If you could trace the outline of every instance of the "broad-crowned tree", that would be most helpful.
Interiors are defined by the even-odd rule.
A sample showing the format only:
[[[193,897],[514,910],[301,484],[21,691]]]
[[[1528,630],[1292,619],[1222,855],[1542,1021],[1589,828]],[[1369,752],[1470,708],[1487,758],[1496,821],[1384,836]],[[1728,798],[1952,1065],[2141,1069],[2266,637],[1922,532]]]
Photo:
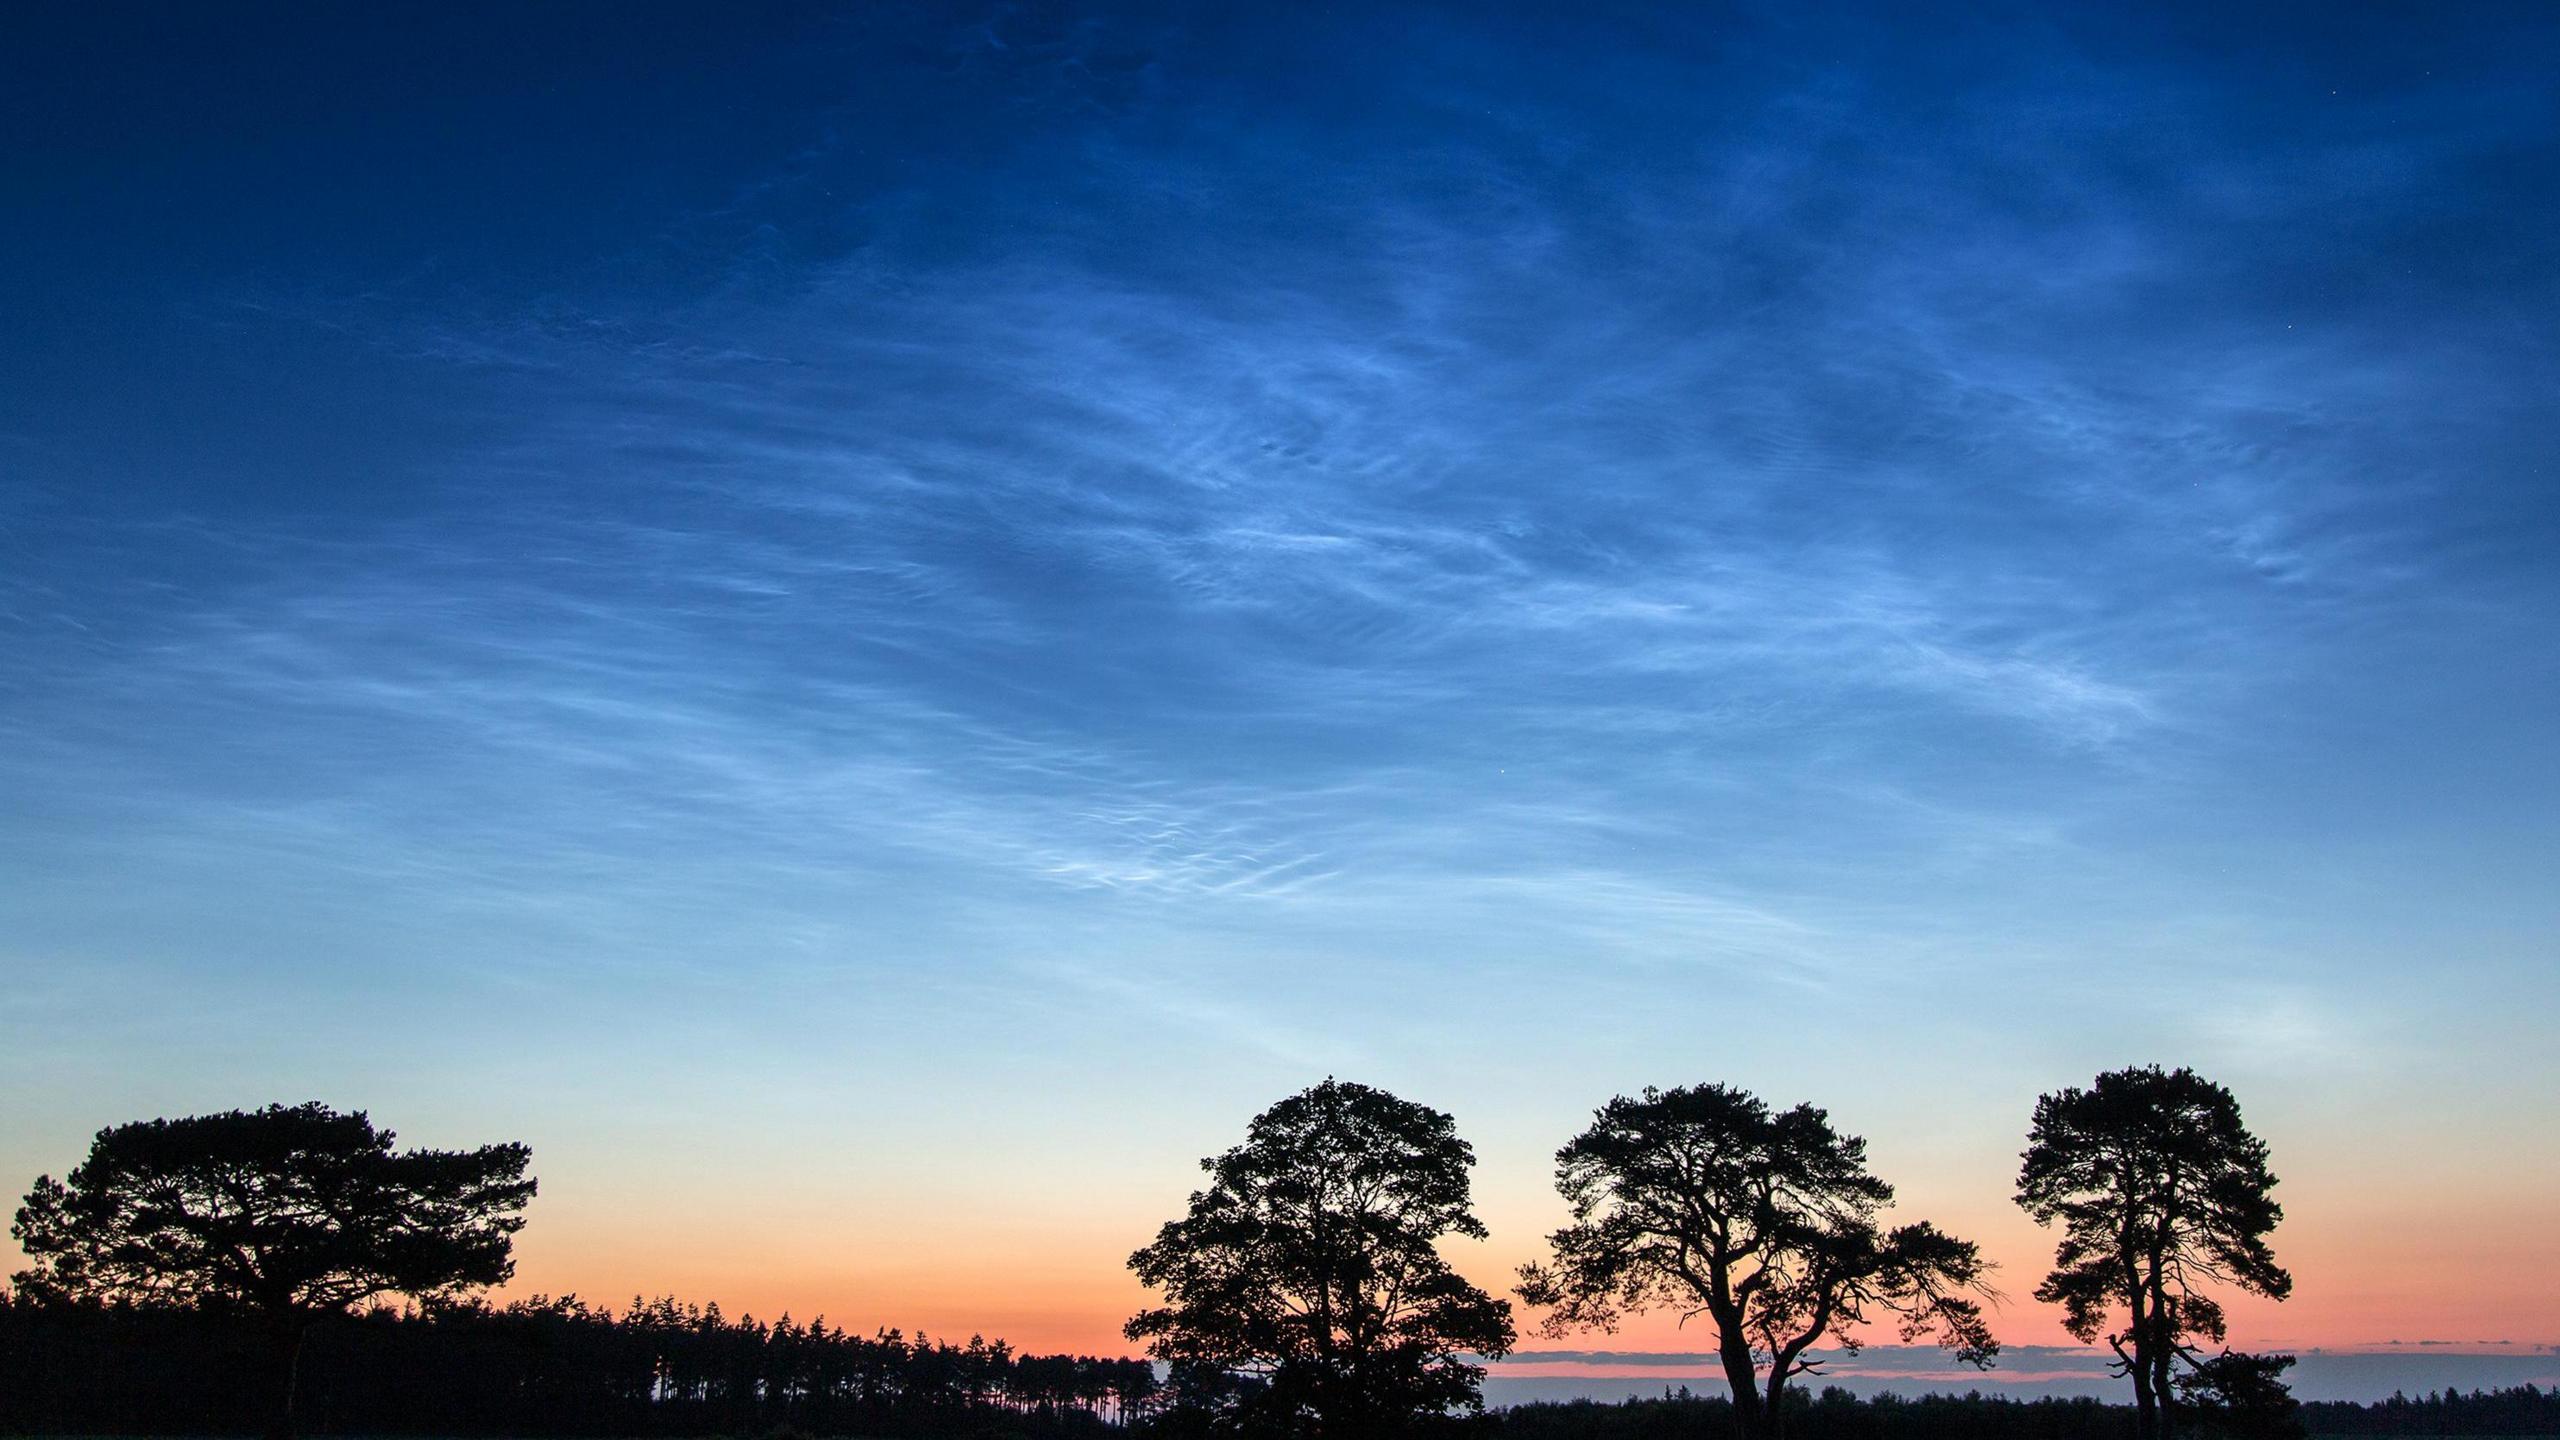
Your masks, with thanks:
[[[2156,1065],[2104,1073],[2087,1089],[2073,1087],[2039,1098],[2018,1183],[2017,1201],[2039,1224],[2064,1226],[2054,1265],[2035,1297],[2063,1307],[2066,1327],[2085,1344],[2105,1340],[2134,1384],[2140,1433],[2150,1440],[2177,1430],[2177,1366],[2196,1359],[2192,1340],[2225,1338],[2225,1312],[2207,1288],[2221,1286],[2280,1300],[2290,1294],[2291,1278],[2275,1261],[2266,1238],[2281,1218],[2266,1145],[2247,1130],[2231,1091],[2184,1068],[2169,1072]]]
[[[271,1431],[291,1434],[299,1354],[310,1323],[380,1295],[397,1294],[432,1301],[505,1281],[512,1274],[511,1239],[535,1190],[525,1145],[500,1144],[469,1151],[393,1150],[394,1133],[375,1129],[364,1113],[342,1114],[315,1103],[121,1125],[98,1132],[89,1156],[63,1182],[40,1176],[16,1216],[11,1233],[32,1264],[14,1280],[26,1295],[94,1300],[174,1303],[239,1310],[262,1321],[272,1341],[277,1371]]]
[[[1818,1341],[1854,1353],[1863,1323],[1892,1317],[1906,1341],[1932,1336],[1966,1362],[1986,1367],[1998,1349],[1981,1316],[1988,1266],[1974,1246],[1922,1222],[1888,1228],[1877,1218],[1893,1198],[1891,1186],[1868,1171],[1864,1140],[1834,1130],[1825,1112],[1805,1104],[1779,1113],[1748,1092],[1716,1084],[1615,1098],[1557,1156],[1557,1188],[1571,1206],[1572,1223],[1551,1236],[1552,1259],[1522,1269],[1521,1298],[1549,1310],[1543,1328],[1554,1336],[1582,1326],[1610,1330],[1629,1312],[1666,1308],[1710,1319],[1739,1430],[1749,1440],[1778,1434],[1789,1381],[1818,1367],[1810,1352]]]
[[[1486,1229],[1471,1211],[1472,1148],[1456,1136],[1450,1116],[1372,1087],[1330,1080],[1274,1105],[1251,1121],[1244,1144],[1203,1162],[1211,1182],[1128,1263],[1142,1281],[1163,1293],[1165,1304],[1134,1316],[1125,1333],[1174,1368],[1182,1394],[1214,1397],[1223,1428],[1344,1437],[1388,1436],[1454,1410],[1479,1408],[1482,1367],[1469,1359],[1507,1354],[1514,1337],[1509,1307],[1455,1274],[1436,1247],[1447,1235],[1483,1239]]]

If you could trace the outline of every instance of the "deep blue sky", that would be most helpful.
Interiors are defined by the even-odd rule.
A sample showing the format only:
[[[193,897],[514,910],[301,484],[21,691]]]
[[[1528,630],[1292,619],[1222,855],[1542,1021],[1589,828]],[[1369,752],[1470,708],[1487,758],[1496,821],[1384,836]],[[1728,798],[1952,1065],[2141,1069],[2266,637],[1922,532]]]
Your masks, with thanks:
[[[2560,13],[2540,4],[1916,15],[1912,6],[1179,7],[16,7],[0,55],[0,1085],[0,1171],[60,1167],[90,1128],[130,1116],[319,1094],[440,1138],[524,1133],[544,1159],[550,1241],[533,1273],[614,1294],[798,1263],[825,1295],[903,1295],[869,1237],[946,1215],[1020,1216],[1026,1175],[1057,1185],[1058,1301],[1016,1324],[1109,1332],[1116,1261],[1256,1106],[1332,1071],[1452,1108],[1487,1153],[1488,1208],[1514,1247],[1551,1222],[1542,1155],[1612,1090],[1717,1078],[1831,1105],[1939,1211],[1995,1228],[2032,1095],[2127,1061],[2192,1061],[2232,1082],[2294,1165],[2298,1214],[2417,1217],[2416,1169],[2476,1194],[2475,1235],[2560,1204],[2550,1016],[2560,993],[2560,566]],[[778,1227],[839,1221],[830,1257],[634,1261],[745,1222],[714,1170],[745,1176]],[[2383,1280],[2307,1290],[2292,1335],[2357,1340],[2419,1302]],[[2560,1325],[2487,1248],[2451,1257],[2485,1326]],[[2509,1108],[2447,1127],[2448,1095]]]

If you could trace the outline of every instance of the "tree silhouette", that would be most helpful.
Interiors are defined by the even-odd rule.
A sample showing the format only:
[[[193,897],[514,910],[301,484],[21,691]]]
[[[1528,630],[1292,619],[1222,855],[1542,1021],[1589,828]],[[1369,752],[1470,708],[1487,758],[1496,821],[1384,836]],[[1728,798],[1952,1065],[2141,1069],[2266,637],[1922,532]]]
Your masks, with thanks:
[[[512,1274],[511,1241],[534,1190],[527,1146],[506,1143],[469,1151],[392,1150],[393,1132],[376,1130],[363,1112],[343,1115],[314,1103],[122,1125],[98,1132],[88,1158],[63,1182],[40,1176],[16,1215],[11,1233],[33,1264],[14,1279],[19,1290],[37,1297],[179,1303],[252,1315],[266,1333],[275,1367],[270,1433],[291,1434],[301,1350],[312,1321],[389,1292],[430,1300],[505,1281]]]
[[[2225,1350],[2214,1357],[2194,1359],[2188,1371],[2174,1381],[2180,1405],[2195,1415],[2204,1432],[2229,1440],[2301,1440],[2305,1433],[2297,1404],[2281,1374],[2296,1363],[2292,1355],[2250,1354]]]
[[[1543,1327],[1552,1336],[1583,1325],[1612,1330],[1624,1313],[1666,1307],[1711,1318],[1739,1432],[1749,1440],[1778,1434],[1789,1380],[1817,1368],[1807,1351],[1820,1340],[1854,1353],[1861,1323],[1893,1314],[1906,1341],[1933,1335],[1965,1362],[1986,1367],[1998,1349],[1974,1296],[1990,1294],[1977,1248],[1923,1223],[1885,1229],[1876,1217],[1892,1198],[1891,1186],[1867,1170],[1864,1140],[1835,1132],[1825,1112],[1805,1104],[1779,1114],[1747,1091],[1709,1084],[1614,1099],[1557,1156],[1557,1187],[1572,1207],[1573,1223],[1551,1235],[1552,1261],[1523,1267],[1520,1294],[1529,1304],[1551,1308]]]
[[[1507,1354],[1514,1338],[1509,1306],[1452,1272],[1434,1246],[1446,1234],[1482,1239],[1486,1230],[1470,1210],[1471,1147],[1457,1137],[1449,1115],[1369,1087],[1329,1079],[1257,1115],[1243,1145],[1202,1163],[1212,1182],[1189,1198],[1188,1212],[1130,1258],[1130,1267],[1168,1302],[1131,1318],[1125,1333],[1176,1370],[1176,1389],[1196,1406],[1214,1406],[1221,1426],[1346,1437],[1389,1435],[1456,1408],[1479,1409],[1482,1368],[1467,1357]]]
[[[2184,1068],[2169,1073],[2157,1065],[2102,1074],[2088,1090],[2075,1087],[2039,1098],[2018,1183],[2017,1202],[2041,1224],[2064,1223],[2054,1267],[2035,1293],[2038,1299],[2064,1306],[2066,1327],[2085,1344],[2105,1338],[2134,1384],[2140,1433],[2149,1440],[2175,1433],[2179,1394],[2173,1383],[2176,1362],[2197,1363],[2191,1336],[2219,1342],[2226,1336],[2223,1310],[2201,1287],[2212,1282],[2280,1300],[2290,1293],[2291,1277],[2276,1264],[2265,1238],[2281,1218],[2266,1146],[2246,1129],[2231,1091]]]

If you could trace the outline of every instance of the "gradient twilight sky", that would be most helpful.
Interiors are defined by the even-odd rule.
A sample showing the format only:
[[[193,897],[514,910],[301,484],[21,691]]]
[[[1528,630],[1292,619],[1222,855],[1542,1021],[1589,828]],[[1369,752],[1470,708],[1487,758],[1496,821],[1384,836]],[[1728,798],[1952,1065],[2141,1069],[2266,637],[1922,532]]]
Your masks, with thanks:
[[[1139,1293],[1120,1267],[1256,1109],[1331,1072],[1450,1109],[1477,1147],[1488,1242],[1456,1253],[1492,1286],[1561,1218],[1546,1158],[1612,1092],[1714,1079],[1828,1106],[1924,1215],[2000,1256],[2013,1344],[2065,1343],[2030,1291],[2051,1245],[2007,1200],[2034,1096],[2128,1062],[2192,1063],[2235,1088],[2282,1174],[2294,1301],[2236,1308],[2241,1342],[2560,1341],[2560,559],[2560,13],[2544,5],[2061,8],[1355,5],[1320,7],[14,6],[0,56],[0,1175],[13,1195],[114,1121],[308,1097],[365,1108],[418,1143],[532,1142],[540,1181],[520,1289],[675,1293],[776,1313],[1110,1350]],[[1699,1349],[1662,1321],[1592,1347]]]

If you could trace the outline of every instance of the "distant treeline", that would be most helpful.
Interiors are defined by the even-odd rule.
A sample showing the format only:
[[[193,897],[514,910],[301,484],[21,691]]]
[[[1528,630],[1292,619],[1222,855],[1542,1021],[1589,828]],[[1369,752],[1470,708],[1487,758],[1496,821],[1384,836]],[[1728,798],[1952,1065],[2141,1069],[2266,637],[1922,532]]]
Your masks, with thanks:
[[[2546,1389],[2528,1385],[2482,1392],[2460,1393],[2451,1389],[2413,1398],[2397,1394],[2386,1400],[2369,1404],[2328,1401],[2302,1403],[2299,1413],[2307,1430],[2322,1435],[2411,1436],[2481,1436],[2560,1435],[2560,1388]]]
[[[1142,1359],[1016,1353],[1002,1342],[945,1343],[890,1330],[862,1336],[818,1322],[727,1320],[717,1307],[638,1301],[619,1313],[571,1298],[366,1312],[315,1329],[306,1355],[304,1423],[311,1434],[557,1437],[614,1436],[1091,1436],[1126,1425],[1181,1432],[1185,1416],[1166,1413],[1155,1367]],[[0,1292],[0,1434],[254,1434],[265,1420],[264,1337],[248,1317],[189,1307],[44,1303]],[[2134,1440],[2133,1408],[2084,1398],[2017,1400],[1979,1395],[1857,1398],[1836,1386],[1788,1405],[1788,1440]],[[2527,1388],[2302,1405],[2298,1415],[2312,1436],[2560,1436],[2560,1391]],[[1730,1402],[1686,1393],[1661,1399],[1529,1404],[1449,1421],[1449,1440],[1689,1440],[1731,1433]]]
[[[307,1433],[620,1437],[803,1434],[897,1437],[1090,1434],[1139,1416],[1157,1395],[1156,1369],[1144,1359],[1018,1354],[1001,1342],[949,1343],[888,1331],[863,1336],[822,1324],[725,1319],[717,1307],[636,1301],[620,1314],[570,1298],[362,1313],[314,1327],[302,1358],[302,1421]],[[266,1423],[272,1396],[265,1365],[268,1337],[250,1317],[191,1307],[42,1303],[0,1292],[0,1432],[16,1434],[254,1434]]]
[[[2085,1398],[2012,1399],[1978,1394],[1859,1398],[1836,1386],[1789,1404],[1784,1428],[1789,1440],[2134,1440],[2138,1418],[2133,1407]],[[2296,1414],[2310,1436],[2483,1437],[2560,1435],[2560,1391],[2525,1386],[2486,1392],[2398,1396],[2377,1403],[2305,1402]],[[1534,1403],[1491,1412],[1466,1424],[1466,1429],[1489,1440],[1697,1440],[1732,1433],[1731,1404],[1723,1397],[1682,1394],[1665,1398],[1602,1402]]]

